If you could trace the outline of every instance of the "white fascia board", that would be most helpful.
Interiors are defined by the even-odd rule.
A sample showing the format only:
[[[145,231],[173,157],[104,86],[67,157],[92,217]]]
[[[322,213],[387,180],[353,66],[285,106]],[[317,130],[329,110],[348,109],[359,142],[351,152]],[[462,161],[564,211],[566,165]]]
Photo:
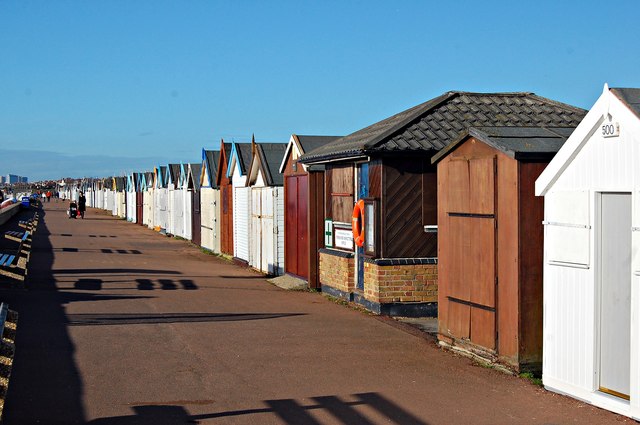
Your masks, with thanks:
[[[602,120],[609,107],[609,103],[614,99],[619,102],[611,92],[607,89],[595,103],[558,152],[537,179],[535,183],[535,192],[536,196],[544,196],[575,158],[592,135]]]

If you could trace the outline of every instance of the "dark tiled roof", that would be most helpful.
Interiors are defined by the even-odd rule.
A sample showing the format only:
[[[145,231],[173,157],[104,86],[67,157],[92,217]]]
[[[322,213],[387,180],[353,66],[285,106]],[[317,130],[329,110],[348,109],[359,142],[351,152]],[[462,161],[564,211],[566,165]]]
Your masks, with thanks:
[[[206,169],[208,173],[208,176],[211,187],[218,188],[216,183],[218,164],[220,155],[220,151],[214,151],[204,150],[205,155]]]
[[[342,136],[324,136],[302,135],[296,135],[304,153],[313,151],[318,148],[336,140]]]
[[[454,150],[469,136],[476,138],[511,157],[520,160],[550,160],[559,150],[570,136],[574,129],[565,127],[559,128],[525,127],[472,127],[467,131],[463,132],[461,136],[439,152],[432,158],[431,162],[436,163]]]
[[[180,179],[181,173],[181,168],[180,164],[169,164],[169,170],[171,177],[172,182],[176,185],[178,184]]]
[[[610,90],[636,114],[636,116],[640,117],[640,89],[636,88],[611,88]]]
[[[160,166],[159,168],[159,172],[160,176],[159,177],[162,184],[161,187],[166,188],[168,183],[167,178],[167,166]]]
[[[581,109],[528,93],[483,93],[449,92],[388,118],[303,155],[301,161],[307,163],[345,158],[362,155],[381,155],[394,152],[413,152],[438,151],[459,137],[461,133],[471,127],[503,126],[534,127],[576,127],[587,112]]]
[[[190,178],[194,189],[199,191],[200,187],[200,176],[202,169],[202,163],[191,163],[190,165],[189,163],[190,174],[189,178]]]
[[[235,143],[237,152],[239,159],[239,163],[241,175],[246,175],[252,159],[252,143]]]
[[[279,171],[279,166],[281,162],[288,143],[260,143],[255,145],[259,156],[266,176],[266,184],[270,186],[282,186],[284,181],[284,177]]]

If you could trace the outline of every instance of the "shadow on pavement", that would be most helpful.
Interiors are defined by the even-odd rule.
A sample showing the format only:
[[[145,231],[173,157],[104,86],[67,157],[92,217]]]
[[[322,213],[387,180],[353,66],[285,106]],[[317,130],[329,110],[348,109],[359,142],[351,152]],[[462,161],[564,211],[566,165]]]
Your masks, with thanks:
[[[53,253],[46,221],[47,212],[40,209],[40,222],[33,239],[33,251],[28,268],[29,274],[25,283],[26,289],[7,289],[0,292],[0,296],[19,316],[16,340],[16,350],[11,379],[5,405],[3,424],[57,423],[84,423],[85,415],[81,400],[82,384],[73,358],[74,348],[67,331],[65,315],[63,307],[64,301],[55,289],[55,280],[51,272],[53,260]],[[9,225],[17,225],[17,218]]]
[[[306,405],[294,399],[266,400],[262,402],[268,407],[204,414],[190,415],[184,407],[175,405],[143,405],[133,407],[134,415],[98,419],[88,422],[92,425],[167,424],[196,424],[205,420],[220,419],[210,423],[225,423],[225,418],[250,416],[255,415],[274,414],[287,425],[321,425],[323,422],[313,416],[312,411],[322,411],[331,415],[332,419],[331,423],[369,425],[375,424],[360,410],[373,410],[379,415],[386,419],[385,423],[401,425],[428,425],[428,423],[416,417],[399,406],[378,393],[371,392],[356,394],[348,398],[355,398],[355,401],[346,401],[337,396],[325,396],[313,397],[314,404]],[[260,423],[260,417],[254,417],[251,423]]]
[[[75,326],[110,325],[151,324],[180,323],[209,322],[231,322],[274,319],[307,315],[302,313],[222,313],[218,314],[204,313],[168,313],[166,314],[71,314],[67,315],[68,325]]]

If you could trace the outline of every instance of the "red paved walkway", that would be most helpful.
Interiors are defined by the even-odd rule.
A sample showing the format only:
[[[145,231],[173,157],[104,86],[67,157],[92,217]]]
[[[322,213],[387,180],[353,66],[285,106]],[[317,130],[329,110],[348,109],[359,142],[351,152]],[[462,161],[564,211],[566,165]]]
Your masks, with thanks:
[[[623,423],[626,419],[546,391],[523,380],[474,365],[468,360],[438,349],[432,342],[387,324],[377,318],[328,301],[321,294],[283,291],[268,284],[262,277],[208,255],[185,242],[167,238],[145,228],[110,217],[103,212],[90,210],[85,220],[68,220],[61,204],[46,204],[44,220],[36,235],[27,291],[4,289],[0,294],[20,315],[14,368],[5,410],[5,424],[57,423],[128,424],[202,423],[207,424],[368,424],[372,423],[421,424],[592,424]]]

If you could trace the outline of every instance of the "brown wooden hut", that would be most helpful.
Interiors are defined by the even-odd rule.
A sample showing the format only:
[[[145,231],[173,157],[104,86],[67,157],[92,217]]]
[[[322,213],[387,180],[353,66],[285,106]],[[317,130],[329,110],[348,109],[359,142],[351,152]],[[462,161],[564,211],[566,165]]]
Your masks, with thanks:
[[[471,126],[536,126],[565,127],[577,125],[584,114],[582,110],[528,93],[481,93],[450,92],[388,118],[303,155],[300,160],[303,164],[325,166],[325,202],[326,232],[332,235],[332,245],[320,250],[320,279],[322,290],[333,295],[350,299],[377,313],[393,315],[420,316],[437,314],[438,289],[437,228],[437,185],[436,166],[431,164],[431,157],[457,139]],[[357,200],[363,200],[365,212],[364,246],[356,249],[351,232],[352,211]]]
[[[473,128],[432,158],[432,162],[437,165],[438,178],[439,272],[439,339],[444,343],[472,351],[494,361],[499,361],[518,371],[540,371],[542,359],[542,329],[543,199],[534,195],[535,180],[576,127],[507,127]]]
[[[220,190],[220,203],[221,201],[220,216],[221,221],[220,245],[221,253],[231,256],[234,256],[233,231],[233,188],[231,179],[226,175],[232,147],[231,144],[225,144],[224,140],[221,140],[220,152],[216,182]]]
[[[293,275],[307,281],[309,288],[320,289],[319,272],[319,249],[324,247],[324,170],[315,171],[297,161],[299,157],[338,138],[338,136],[310,136],[293,134],[288,144],[279,170],[284,176],[285,226],[285,273]]]

